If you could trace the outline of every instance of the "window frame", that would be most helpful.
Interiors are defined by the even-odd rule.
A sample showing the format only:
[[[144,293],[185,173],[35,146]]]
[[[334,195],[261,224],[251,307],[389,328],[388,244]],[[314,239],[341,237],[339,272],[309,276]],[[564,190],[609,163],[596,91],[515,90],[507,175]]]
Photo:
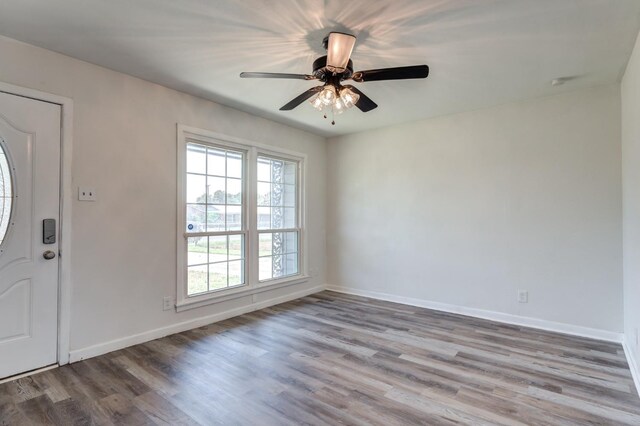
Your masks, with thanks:
[[[181,311],[250,295],[277,288],[308,281],[306,230],[305,218],[306,214],[305,191],[305,167],[307,156],[304,154],[226,135],[215,132],[178,124],[177,129],[177,282],[176,311]],[[243,174],[243,230],[245,237],[245,283],[241,285],[188,296],[187,265],[187,236],[194,235],[186,232],[186,162],[187,158],[186,149],[188,143],[194,143],[209,147],[242,151],[244,155]],[[262,281],[258,281],[259,253],[259,233],[257,225],[257,160],[259,156],[297,162],[296,186],[297,212],[297,229],[299,233],[298,250],[298,274]]]

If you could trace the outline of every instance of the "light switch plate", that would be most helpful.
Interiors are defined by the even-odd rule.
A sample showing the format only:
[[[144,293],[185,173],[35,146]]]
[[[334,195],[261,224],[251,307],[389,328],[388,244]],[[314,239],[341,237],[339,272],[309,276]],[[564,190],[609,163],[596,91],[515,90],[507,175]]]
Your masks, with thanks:
[[[90,187],[79,187],[78,190],[78,200],[81,201],[96,201],[96,193],[94,188]]]

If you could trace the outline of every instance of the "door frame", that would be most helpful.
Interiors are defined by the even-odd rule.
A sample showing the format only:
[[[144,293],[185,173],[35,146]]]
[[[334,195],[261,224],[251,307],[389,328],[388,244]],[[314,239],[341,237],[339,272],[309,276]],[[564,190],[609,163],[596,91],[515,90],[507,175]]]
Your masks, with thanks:
[[[55,104],[61,106],[61,120],[60,127],[61,131],[60,180],[60,196],[59,245],[58,294],[57,361],[58,365],[69,364],[70,342],[71,308],[71,298],[72,280],[70,263],[72,250],[71,239],[71,223],[73,194],[71,165],[72,167],[73,99],[7,83],[0,81],[0,92]]]

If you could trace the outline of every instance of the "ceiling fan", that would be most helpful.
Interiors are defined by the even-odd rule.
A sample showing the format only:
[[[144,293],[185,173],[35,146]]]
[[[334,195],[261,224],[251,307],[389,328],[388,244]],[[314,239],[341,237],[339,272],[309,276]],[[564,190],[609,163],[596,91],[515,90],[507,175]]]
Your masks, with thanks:
[[[325,83],[305,91],[279,109],[284,111],[294,109],[306,100],[310,100],[311,104],[318,110],[323,111],[331,110],[332,113],[339,114],[350,108],[355,106],[363,112],[374,110],[378,105],[352,85],[343,85],[342,81],[349,80],[359,83],[373,81],[427,78],[430,68],[426,65],[419,65],[359,71],[353,72],[353,63],[350,57],[357,38],[353,35],[337,32],[332,32],[322,41],[328,55],[317,58],[313,63],[313,74],[266,73],[262,72],[244,72],[240,73],[240,78],[266,78],[315,80]]]

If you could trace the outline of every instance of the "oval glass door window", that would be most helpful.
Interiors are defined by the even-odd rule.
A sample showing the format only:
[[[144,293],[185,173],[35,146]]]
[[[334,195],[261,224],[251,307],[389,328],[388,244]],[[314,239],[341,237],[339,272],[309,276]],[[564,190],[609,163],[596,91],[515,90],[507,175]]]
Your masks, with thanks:
[[[0,245],[2,244],[6,236],[11,214],[13,197],[12,190],[12,181],[11,172],[3,142],[0,138]]]

